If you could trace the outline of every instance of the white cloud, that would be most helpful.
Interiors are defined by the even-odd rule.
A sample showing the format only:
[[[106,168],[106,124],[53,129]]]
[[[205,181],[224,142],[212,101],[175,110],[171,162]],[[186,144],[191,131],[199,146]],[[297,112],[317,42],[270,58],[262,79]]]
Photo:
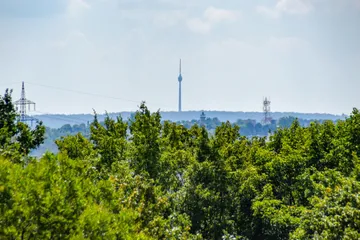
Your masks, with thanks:
[[[55,41],[50,44],[51,47],[58,48],[63,48],[67,47],[72,44],[76,44],[79,46],[91,45],[91,43],[83,32],[77,31],[72,31],[74,32],[70,32],[67,37],[63,40],[61,40]]]
[[[182,11],[165,11],[156,13],[153,18],[153,22],[156,26],[163,27],[170,27],[176,25],[183,20],[186,19],[186,13]]]
[[[201,19],[195,18],[191,19],[190,18],[187,22],[187,25],[190,30],[197,33],[205,34],[209,32],[211,32],[210,31],[212,27],[210,23]]]
[[[91,7],[89,3],[86,2],[86,0],[68,0],[68,3],[67,12],[70,17],[77,17],[81,14],[86,10],[90,8]]]
[[[306,14],[310,12],[313,8],[313,7],[310,1],[308,0],[279,0],[276,6],[276,10],[290,14]]]
[[[313,6],[311,2],[311,0],[278,0],[277,5],[276,3],[275,7],[270,8],[265,6],[257,6],[256,8],[257,12],[264,15],[268,17],[277,18],[281,16],[283,14],[298,15],[302,15],[307,14],[313,10]]]
[[[276,18],[280,17],[280,12],[275,9],[269,8],[265,6],[257,6],[256,9],[257,12],[265,16],[272,18]]]
[[[258,50],[259,48],[259,46],[254,45],[251,43],[239,40],[233,38],[229,38],[219,42],[218,46],[224,49],[226,49],[230,51],[232,51],[235,49],[242,51],[249,51],[254,52]]]
[[[296,37],[291,36],[287,37],[276,37],[272,36],[261,44],[255,44],[231,38],[222,41],[217,43],[217,47],[221,48],[223,52],[233,52],[235,49],[240,52],[252,53],[247,55],[270,53],[268,54],[288,53],[292,53],[295,51],[303,51],[310,48],[310,43],[303,39]],[[238,53],[241,55],[243,53]]]
[[[237,20],[240,16],[240,12],[238,11],[229,10],[216,8],[212,6],[210,6],[204,11],[203,16],[202,18],[193,18],[188,20],[187,23],[188,26],[191,31],[204,34],[210,32],[213,26],[216,24],[223,22],[233,22]]]
[[[304,50],[308,48],[309,47],[309,43],[306,41],[302,39],[295,37],[285,37],[281,38],[277,37],[271,37],[268,41],[268,46],[272,49],[278,52],[283,52],[285,53],[296,50]]]
[[[218,9],[212,6],[206,9],[204,13],[204,17],[207,21],[212,22],[231,21],[236,21],[238,18],[240,14],[239,12],[235,11],[228,10],[222,9]]]

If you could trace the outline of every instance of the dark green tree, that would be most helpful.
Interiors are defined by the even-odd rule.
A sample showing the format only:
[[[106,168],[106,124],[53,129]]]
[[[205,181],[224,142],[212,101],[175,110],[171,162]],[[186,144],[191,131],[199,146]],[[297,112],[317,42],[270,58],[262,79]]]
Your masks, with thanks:
[[[45,128],[42,124],[42,122],[38,122],[34,128],[32,129],[24,123],[17,121],[17,114],[12,101],[11,95],[11,91],[6,90],[4,96],[0,96],[0,154],[5,156],[10,157],[15,161],[20,161],[21,156],[27,156],[31,150],[36,148],[44,142]]]
[[[60,152],[66,154],[69,158],[74,159],[87,159],[91,157],[96,157],[93,144],[87,139],[79,133],[74,136],[69,135],[71,136],[63,137],[55,141],[56,144]]]
[[[161,119],[160,112],[150,113],[144,102],[142,102],[139,109],[134,116],[135,120],[130,122],[130,129],[131,159],[130,159],[132,167],[134,168],[137,174],[148,174],[149,177],[153,179],[157,179],[159,173],[158,172],[160,165],[160,135],[162,126],[161,125]]]
[[[127,137],[127,123],[123,121],[121,117],[119,117],[115,120],[112,119],[107,115],[103,124],[98,121],[96,113],[95,114],[94,121],[92,122],[90,128],[91,132],[90,139],[94,144],[94,148],[100,155],[99,168],[106,167],[110,169],[113,163],[117,161],[122,161],[126,159]]]

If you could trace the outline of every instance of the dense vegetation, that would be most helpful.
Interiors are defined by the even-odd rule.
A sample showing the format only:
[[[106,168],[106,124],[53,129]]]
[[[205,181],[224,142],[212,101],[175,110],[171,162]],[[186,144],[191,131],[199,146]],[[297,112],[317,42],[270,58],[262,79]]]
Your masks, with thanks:
[[[277,120],[272,120],[271,123],[265,124],[260,123],[253,119],[246,119],[248,120],[239,119],[232,124],[239,126],[241,130],[240,132],[241,136],[252,137],[256,136],[260,137],[267,136],[271,132],[275,131],[278,128],[289,128],[296,118],[292,116],[285,116],[287,117],[282,117]],[[210,133],[214,133],[217,127],[221,126],[223,123],[217,118],[207,118],[203,120],[182,121],[178,121],[177,123],[187,128],[191,128],[192,126],[197,125],[204,126]],[[309,126],[313,120],[297,119],[297,120],[301,126]],[[324,120],[320,120],[321,123]]]
[[[92,122],[94,115],[92,114],[43,114],[39,115],[36,115],[36,118],[42,121],[44,125],[50,128],[57,129],[66,124],[86,124]],[[246,120],[249,119],[254,120],[261,123],[264,116],[262,112],[245,112],[239,111],[235,112],[207,110],[204,112],[207,118],[213,119],[216,118],[220,121],[229,121],[233,123],[240,119]],[[311,120],[329,120],[336,121],[339,119],[343,120],[348,116],[344,114],[338,115],[319,113],[311,113],[285,112],[271,112],[271,118],[276,119],[284,118],[291,116],[300,120],[302,119],[308,122]],[[186,111],[178,112],[160,111],[161,116],[163,121],[168,120],[174,122],[178,122],[191,123],[198,120],[203,111]],[[111,118],[115,118],[120,115],[125,120],[133,117],[134,112],[129,112],[124,111],[120,112],[110,112],[103,114],[99,113],[97,116],[101,123],[108,115]]]
[[[151,113],[143,103],[131,121],[127,123],[120,118],[115,120],[108,118],[101,125],[96,116],[90,127],[89,139],[80,134],[64,137],[56,142],[59,149],[59,154],[48,153],[39,159],[28,157],[29,150],[37,147],[43,140],[44,130],[41,124],[32,129],[14,120],[16,116],[8,91],[0,100],[1,159],[0,164],[0,239],[205,239],[360,239],[360,202],[359,198],[360,184],[360,112],[355,108],[348,119],[336,122],[326,121],[322,123],[314,122],[303,128],[297,120],[288,128],[278,128],[267,141],[265,137],[254,137],[250,139],[240,135],[238,125],[222,122],[211,136],[206,129],[197,125],[187,128],[176,123],[162,122],[159,112]]]
[[[37,149],[34,149],[31,153],[32,156],[40,156],[47,151],[50,151],[54,153],[58,153],[58,149],[55,143],[55,141],[63,137],[80,133],[86,138],[90,138],[90,125],[82,123],[80,124],[73,124],[75,125],[66,124],[59,128],[54,128],[46,127],[45,135],[45,139],[44,143],[40,145]],[[267,136],[278,128],[289,128],[293,122],[297,119],[292,116],[288,116],[286,117],[282,117],[278,120],[274,120],[269,124],[262,124],[251,119],[243,120],[239,119],[232,124],[239,126],[241,130],[240,133],[241,136],[245,136],[249,138],[256,136],[261,137]],[[175,122],[179,125],[183,125],[185,128],[189,129],[195,125],[204,126],[211,136],[215,133],[215,129],[223,124],[218,118],[206,118],[205,120],[201,120],[181,121]],[[302,126],[309,126],[311,122],[316,120],[298,119],[299,124]],[[124,122],[130,123],[129,119],[125,119]],[[131,115],[130,120],[135,116]],[[108,117],[113,118],[110,114]],[[317,121],[321,122],[324,120],[319,120]],[[103,120],[100,124],[104,124]],[[166,121],[162,121],[162,125],[163,123]]]

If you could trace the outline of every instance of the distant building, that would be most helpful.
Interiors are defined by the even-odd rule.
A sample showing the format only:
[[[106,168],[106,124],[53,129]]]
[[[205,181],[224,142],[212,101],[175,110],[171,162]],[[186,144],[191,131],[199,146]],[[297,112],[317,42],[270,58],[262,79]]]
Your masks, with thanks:
[[[206,116],[204,112],[203,110],[200,116],[200,123],[201,125],[205,124]]]

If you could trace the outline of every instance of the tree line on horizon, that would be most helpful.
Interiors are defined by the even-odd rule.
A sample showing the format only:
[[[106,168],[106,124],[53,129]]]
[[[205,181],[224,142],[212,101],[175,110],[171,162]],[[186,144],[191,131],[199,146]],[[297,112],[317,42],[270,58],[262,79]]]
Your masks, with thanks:
[[[245,136],[251,138],[255,136],[262,137],[267,136],[273,132],[278,128],[289,128],[294,121],[297,120],[301,126],[305,127],[310,125],[310,123],[314,121],[322,122],[325,120],[315,120],[299,119],[295,117],[291,116],[282,117],[277,120],[273,120],[268,124],[264,124],[252,119],[242,120],[244,119],[239,119],[231,125],[236,125],[240,127],[239,131],[241,136]],[[80,123],[82,124],[73,124],[75,125],[65,124],[59,128],[54,128],[46,127],[45,132],[45,141],[36,149],[31,152],[31,155],[36,156],[40,156],[47,151],[57,152],[58,150],[55,141],[63,137],[70,135],[74,135],[81,133],[85,138],[90,138],[90,124]],[[176,123],[183,126],[188,129],[195,125],[204,126],[211,136],[214,132],[217,127],[221,126],[222,122],[217,118],[209,118],[209,117],[202,121],[199,119],[194,119],[190,121],[177,121]],[[133,114],[126,122],[132,121],[135,115]],[[104,125],[104,121],[101,121],[100,124]],[[106,117],[115,118],[109,115]],[[165,120],[160,122],[164,124]]]
[[[79,125],[82,123],[86,124],[92,122],[94,114],[42,114],[35,117],[40,121],[46,126],[54,129],[61,128],[64,124]],[[300,120],[311,121],[319,120],[317,121],[329,120],[336,121],[345,119],[349,116],[344,114],[340,115],[321,113],[310,113],[288,112],[271,112],[271,116],[275,119],[285,118],[291,116]],[[231,122],[235,122],[239,119],[244,120],[256,120],[257,122],[261,122],[263,117],[263,112],[238,112],[216,111],[209,110],[204,112],[212,119],[217,118],[221,121],[228,120]],[[202,111],[193,111],[171,112],[166,112],[159,109],[162,117],[162,121],[168,120],[174,122],[188,121],[191,122],[195,120],[199,120]],[[99,121],[103,122],[107,115],[114,119],[118,116],[122,116],[123,120],[127,120],[132,118],[135,112],[108,112],[103,114],[97,114]]]
[[[36,149],[45,140],[45,128],[40,121],[33,129],[16,120],[17,115],[11,100],[11,92],[7,91],[0,98],[0,239],[7,239],[272,239],[360,239],[360,203],[359,199],[360,185],[360,111],[354,108],[352,113],[346,120],[336,121],[313,122],[303,127],[297,119],[287,128],[277,128],[269,138],[256,136],[249,138],[241,135],[241,129],[238,125],[225,122],[216,127],[212,135],[205,127],[195,124],[188,128],[181,124],[161,120],[160,112],[150,112],[143,102],[131,121],[124,121],[120,116],[116,119],[106,118],[102,124],[94,117],[87,137],[80,133],[62,137],[55,142],[60,152],[56,153],[48,152],[39,158],[28,156],[32,149]]]

